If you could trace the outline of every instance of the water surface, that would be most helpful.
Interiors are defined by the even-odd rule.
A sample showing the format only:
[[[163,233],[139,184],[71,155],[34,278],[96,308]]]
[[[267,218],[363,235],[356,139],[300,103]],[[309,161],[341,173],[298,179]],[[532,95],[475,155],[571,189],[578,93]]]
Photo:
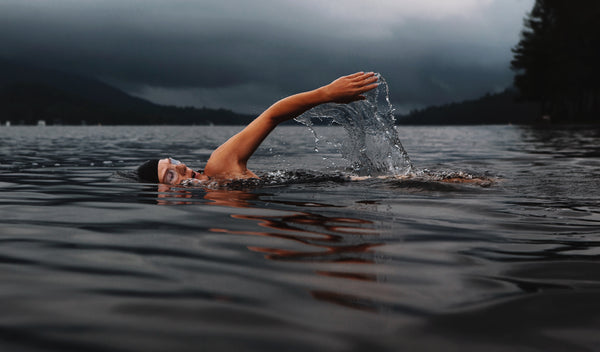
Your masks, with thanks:
[[[315,152],[314,137],[306,127],[283,126],[267,139],[248,166],[270,181],[231,188],[171,187],[136,183],[119,176],[149,158],[171,156],[201,169],[212,151],[239,127],[60,127],[15,127],[0,127],[0,214],[0,348],[7,351],[197,351],[201,350],[272,351],[465,351],[597,351],[600,344],[600,266],[600,160],[599,129],[590,126],[550,128],[505,126],[477,127],[400,127],[398,133],[415,169],[433,175],[460,173],[494,179],[490,186],[438,182],[429,177],[396,178],[388,177],[349,181],[353,166],[343,159],[334,140],[344,134],[341,128],[323,127],[317,132],[324,136]]]

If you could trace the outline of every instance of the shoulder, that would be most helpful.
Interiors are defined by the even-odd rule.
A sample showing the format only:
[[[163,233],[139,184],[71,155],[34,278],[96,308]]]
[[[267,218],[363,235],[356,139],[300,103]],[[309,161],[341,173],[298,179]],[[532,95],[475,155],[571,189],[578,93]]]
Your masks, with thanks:
[[[245,165],[241,165],[240,163],[231,161],[229,162],[225,159],[217,159],[217,161],[207,164],[204,170],[204,174],[209,177],[215,179],[225,179],[229,180],[236,179],[240,179],[259,178],[256,174],[246,168]]]

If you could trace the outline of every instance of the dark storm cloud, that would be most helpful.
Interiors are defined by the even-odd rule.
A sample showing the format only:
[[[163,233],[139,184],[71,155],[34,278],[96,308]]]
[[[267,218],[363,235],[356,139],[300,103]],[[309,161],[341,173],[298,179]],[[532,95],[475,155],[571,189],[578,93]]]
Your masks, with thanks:
[[[516,43],[522,18],[533,1],[479,0],[431,1],[375,1],[365,9],[363,2],[345,1],[343,9],[315,1],[291,2],[267,0],[248,1],[93,1],[89,0],[23,1],[3,0],[0,4],[0,56],[93,76],[117,85],[126,90],[162,103],[232,108],[255,112],[281,96],[324,83],[340,75],[361,70],[374,70],[382,73],[390,84],[393,102],[402,107],[420,106],[473,97],[507,86],[512,79],[509,69],[510,47]]]

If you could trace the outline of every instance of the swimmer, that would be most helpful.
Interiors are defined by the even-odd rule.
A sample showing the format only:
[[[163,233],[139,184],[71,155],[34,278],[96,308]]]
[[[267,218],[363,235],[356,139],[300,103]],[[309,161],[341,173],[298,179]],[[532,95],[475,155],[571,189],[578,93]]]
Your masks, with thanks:
[[[257,178],[256,174],[246,168],[249,159],[262,142],[278,124],[296,117],[315,106],[326,103],[341,103],[345,104],[366,99],[363,94],[377,87],[377,78],[373,72],[358,72],[347,76],[340,77],[329,84],[319,88],[290,96],[278,101],[267,109],[240,132],[233,136],[214,151],[207,162],[203,172],[198,172],[191,169],[184,164],[172,158],[154,159],[146,162],[137,168],[138,179],[143,182],[148,182],[177,185],[188,179],[209,180],[207,179],[225,180]]]

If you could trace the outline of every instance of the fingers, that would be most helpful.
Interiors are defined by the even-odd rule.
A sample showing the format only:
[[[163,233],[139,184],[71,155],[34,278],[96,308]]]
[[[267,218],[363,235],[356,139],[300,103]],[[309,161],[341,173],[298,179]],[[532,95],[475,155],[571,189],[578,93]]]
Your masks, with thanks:
[[[366,73],[362,71],[349,75],[345,77],[356,81],[362,80],[375,76],[375,73],[373,72],[368,72]]]
[[[356,73],[346,76],[341,77],[324,87],[325,89],[328,101],[340,103],[348,103],[354,101],[367,99],[363,94],[376,88],[380,85],[378,84],[379,76],[373,72],[356,72]]]
[[[368,85],[370,84],[378,81],[378,77],[374,76],[372,76],[372,77],[364,79],[362,82],[363,85]]]
[[[353,75],[354,86],[356,90],[356,94],[355,100],[363,100],[367,98],[361,94],[363,94],[378,87],[379,85],[378,81],[378,77],[372,72],[367,73],[358,73]]]
[[[353,74],[346,76],[348,78],[355,78],[365,74],[364,72],[360,71],[361,72],[357,72]]]
[[[364,74],[360,76],[357,76],[354,81],[357,88],[366,89],[366,90],[370,90],[378,86],[380,84],[376,83],[378,81],[378,77],[375,74],[371,72],[371,73]]]
[[[375,83],[371,84],[365,85],[359,88],[359,94],[361,94],[367,92],[376,88],[379,86],[379,83]],[[371,82],[373,82],[372,80]]]

